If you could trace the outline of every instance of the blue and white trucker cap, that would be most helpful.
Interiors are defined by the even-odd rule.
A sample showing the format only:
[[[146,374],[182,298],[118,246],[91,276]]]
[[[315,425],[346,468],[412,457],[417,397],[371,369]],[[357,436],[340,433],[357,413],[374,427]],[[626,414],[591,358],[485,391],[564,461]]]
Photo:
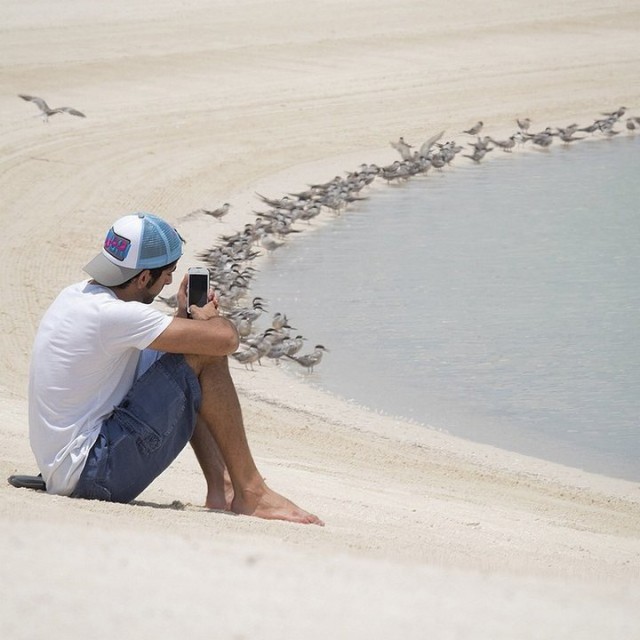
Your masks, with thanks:
[[[124,216],[116,221],[108,232],[101,252],[85,266],[84,270],[97,282],[106,286],[118,286],[147,269],[153,269],[166,266],[176,261],[181,257],[183,240],[176,229],[160,218],[151,214],[141,212]]]

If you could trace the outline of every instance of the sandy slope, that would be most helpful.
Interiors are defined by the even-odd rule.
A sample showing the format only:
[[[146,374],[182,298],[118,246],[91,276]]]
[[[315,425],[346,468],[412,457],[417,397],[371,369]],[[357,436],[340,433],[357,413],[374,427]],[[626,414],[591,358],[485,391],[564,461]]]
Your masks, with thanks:
[[[183,267],[224,232],[235,231],[254,218],[255,191],[276,196],[357,167],[360,162],[388,162],[396,157],[386,143],[400,135],[415,143],[444,128],[452,137],[481,118],[491,134],[514,130],[514,118],[528,116],[541,127],[591,119],[623,104],[640,114],[640,48],[637,43],[640,8],[630,3],[493,1],[479,5],[425,1],[275,2],[150,1],[98,3],[57,2],[55,16],[50,3],[5,1],[0,9],[0,218],[3,228],[0,327],[0,476],[34,469],[26,436],[26,382],[31,342],[41,314],[60,287],[82,277],[81,266],[94,254],[101,235],[115,217],[138,208],[153,211],[178,223],[189,244]],[[199,508],[204,488],[190,450],[132,506],[85,503],[0,486],[1,567],[0,634],[3,638],[64,637],[81,629],[91,637],[137,636],[172,637],[183,631],[194,637],[416,637],[465,638],[640,637],[636,618],[640,603],[640,488],[476,445],[368,413],[320,395],[270,367],[253,374],[235,366],[254,454],[270,483],[328,521],[324,530],[208,513]],[[71,105],[87,113],[85,120],[60,114],[44,125],[17,93],[41,94],[52,106]],[[219,205],[231,201],[233,213],[218,225],[184,217],[194,208]]]

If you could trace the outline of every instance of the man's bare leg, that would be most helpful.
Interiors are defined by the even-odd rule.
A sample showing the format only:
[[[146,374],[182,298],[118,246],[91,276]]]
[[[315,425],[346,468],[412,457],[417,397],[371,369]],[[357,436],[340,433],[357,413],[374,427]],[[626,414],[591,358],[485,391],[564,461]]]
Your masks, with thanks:
[[[207,483],[207,494],[204,506],[210,509],[230,510],[233,497],[233,487],[223,459],[216,442],[203,419],[199,417],[197,421],[193,435],[190,442],[201,467]]]
[[[251,515],[267,519],[278,519],[301,523],[324,525],[318,517],[300,508],[284,497],[269,488],[255,465],[246,437],[239,400],[228,367],[227,357],[215,357],[186,355],[185,359],[195,372],[201,382],[202,398],[199,416],[213,437],[223,461],[228,471],[233,487],[234,495],[231,505],[231,511],[240,514]],[[215,461],[205,461],[205,467],[215,470],[216,465]],[[196,439],[196,447],[204,441],[200,434]],[[200,448],[201,453],[207,456],[206,449]]]

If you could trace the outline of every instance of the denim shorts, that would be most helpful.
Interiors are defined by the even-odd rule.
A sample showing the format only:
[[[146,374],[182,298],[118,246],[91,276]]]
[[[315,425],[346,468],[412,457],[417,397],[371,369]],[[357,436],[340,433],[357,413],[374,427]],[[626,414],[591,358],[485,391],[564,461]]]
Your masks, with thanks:
[[[201,401],[201,392],[198,378],[185,360],[183,355],[166,353],[147,369],[134,383],[128,394],[103,423],[98,437],[88,456],[84,469],[72,497],[127,503],[134,499],[173,462],[192,437]]]

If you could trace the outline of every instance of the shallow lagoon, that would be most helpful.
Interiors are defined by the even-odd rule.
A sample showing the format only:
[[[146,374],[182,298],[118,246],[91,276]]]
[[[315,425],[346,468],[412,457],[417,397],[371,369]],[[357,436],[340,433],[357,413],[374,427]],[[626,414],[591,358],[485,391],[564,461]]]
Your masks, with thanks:
[[[331,349],[312,375],[287,367],[319,387],[373,409],[419,422],[469,439],[612,476],[640,480],[640,188],[640,139],[624,134],[613,140],[592,140],[530,153],[493,151],[494,158],[479,165],[458,163],[398,186],[378,186],[365,194],[371,196],[312,233],[302,233],[270,257],[252,289],[269,301],[270,312],[283,311],[308,340],[306,351],[319,342]]]

